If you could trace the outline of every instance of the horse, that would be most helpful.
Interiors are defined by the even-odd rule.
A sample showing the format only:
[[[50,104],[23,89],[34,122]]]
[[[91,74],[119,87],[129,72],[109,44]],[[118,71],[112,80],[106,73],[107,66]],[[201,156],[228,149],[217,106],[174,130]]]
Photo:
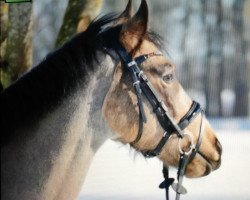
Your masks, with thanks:
[[[186,93],[176,77],[175,72],[175,66],[164,52],[164,43],[158,35],[150,31],[148,27],[148,7],[146,1],[142,0],[137,13],[133,14],[131,7],[131,0],[129,0],[127,7],[121,15],[108,14],[93,21],[84,32],[78,34],[58,49],[51,53],[39,64],[6,89],[0,93],[1,166],[1,199],[6,200],[53,200],[58,199],[62,200],[77,199],[89,167],[96,152],[108,138],[129,145],[147,157],[153,153],[146,153],[158,148],[156,155],[163,162],[164,166],[178,167],[180,156],[180,150],[187,152],[193,143],[199,143],[199,149],[187,164],[185,171],[185,177],[199,177],[207,175],[220,166],[222,148],[214,130],[201,112],[196,112],[197,105],[192,107],[193,101]],[[182,121],[183,115],[189,121],[181,131],[175,124]],[[149,97],[143,93],[150,82],[150,92],[156,94]],[[130,76],[132,67],[138,67],[142,70]],[[152,101],[157,103],[158,107],[154,109],[150,100],[161,98],[161,101]],[[204,136],[200,143],[201,122]],[[126,63],[126,58],[132,59],[130,63]],[[156,109],[161,111],[156,117]],[[128,53],[123,55],[121,48]],[[168,134],[169,126],[172,131]],[[144,60],[138,65],[140,59]],[[165,124],[165,118],[169,118]],[[167,123],[167,128],[163,127]]]

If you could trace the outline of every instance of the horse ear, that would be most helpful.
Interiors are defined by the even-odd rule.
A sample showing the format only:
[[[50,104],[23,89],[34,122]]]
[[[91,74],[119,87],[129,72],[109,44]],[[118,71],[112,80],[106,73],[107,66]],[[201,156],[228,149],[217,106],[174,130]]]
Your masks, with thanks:
[[[127,4],[126,8],[119,17],[120,18],[130,19],[132,17],[133,11],[132,4],[132,0],[129,0]]]
[[[125,23],[122,25],[122,29],[120,33],[120,41],[129,52],[139,45],[142,39],[145,35],[147,31],[148,27],[148,7],[146,1],[147,0],[142,0],[141,3],[141,4],[136,14]]]
[[[117,19],[117,21],[112,25],[115,26],[126,23],[132,16],[133,15],[132,0],[129,0],[125,10],[121,13]]]

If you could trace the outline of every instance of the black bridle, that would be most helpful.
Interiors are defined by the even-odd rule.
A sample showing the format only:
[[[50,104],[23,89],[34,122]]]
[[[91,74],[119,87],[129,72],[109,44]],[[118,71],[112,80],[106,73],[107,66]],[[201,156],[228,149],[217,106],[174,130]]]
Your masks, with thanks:
[[[154,149],[150,150],[143,151],[142,154],[147,158],[154,157],[160,155],[164,146],[170,137],[175,133],[179,138],[179,146],[180,156],[177,179],[177,183],[174,183],[174,179],[169,177],[169,171],[167,166],[163,166],[163,173],[165,180],[161,183],[159,187],[166,189],[166,199],[169,200],[169,187],[171,184],[176,193],[176,200],[180,199],[180,194],[184,194],[188,191],[182,186],[183,177],[188,163],[192,161],[198,151],[201,144],[204,130],[204,112],[201,107],[200,104],[194,101],[193,102],[189,110],[183,118],[177,124],[169,114],[168,110],[163,101],[162,101],[150,82],[147,77],[139,67],[144,61],[153,56],[162,56],[162,53],[154,53],[142,55],[134,59],[119,42],[115,44],[114,49],[118,54],[120,58],[126,67],[130,72],[133,79],[133,83],[137,97],[139,110],[139,129],[138,134],[136,138],[131,144],[133,146],[141,139],[143,131],[143,123],[147,122],[142,99],[142,95],[144,95],[151,105],[156,116],[160,124],[164,131],[163,137],[162,138]],[[183,131],[200,113],[201,115],[201,121],[198,139],[196,145],[194,145],[193,137]],[[181,140],[186,134],[189,138],[191,143],[190,148],[188,152],[183,152],[181,145]]]

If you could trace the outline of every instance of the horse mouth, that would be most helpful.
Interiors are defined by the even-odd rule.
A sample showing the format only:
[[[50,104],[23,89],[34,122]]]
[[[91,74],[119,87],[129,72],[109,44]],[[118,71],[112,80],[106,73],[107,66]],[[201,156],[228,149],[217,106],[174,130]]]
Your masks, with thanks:
[[[204,167],[202,167],[198,165],[197,167],[201,167],[201,170],[203,171],[200,171],[195,167],[191,165],[189,169],[190,170],[187,170],[186,176],[190,178],[194,178],[203,177],[208,175],[213,171],[217,170],[221,165],[221,156],[222,150],[218,151],[219,157],[217,160],[209,158],[208,156],[201,151],[199,150],[196,155],[195,158],[196,158],[198,162],[202,160],[203,160],[202,163],[204,164],[199,163]],[[194,171],[197,170],[199,171]],[[194,162],[193,164],[195,164]]]
[[[206,169],[204,173],[204,177],[205,176],[209,174],[213,171],[218,169],[220,167],[221,163],[221,159],[220,159],[217,161],[213,161],[210,159],[204,154],[200,151],[196,152],[205,160],[207,164]]]

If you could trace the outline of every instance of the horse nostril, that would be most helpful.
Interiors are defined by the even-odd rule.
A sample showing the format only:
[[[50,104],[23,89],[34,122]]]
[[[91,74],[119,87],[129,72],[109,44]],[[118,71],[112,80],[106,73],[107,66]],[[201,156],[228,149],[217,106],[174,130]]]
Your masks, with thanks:
[[[219,154],[220,156],[222,153],[222,146],[220,142],[219,143],[218,139],[216,139],[216,144],[215,144],[217,151]]]
[[[203,175],[205,176],[209,174],[210,174],[211,170],[211,167],[208,165],[207,164],[206,169]]]

